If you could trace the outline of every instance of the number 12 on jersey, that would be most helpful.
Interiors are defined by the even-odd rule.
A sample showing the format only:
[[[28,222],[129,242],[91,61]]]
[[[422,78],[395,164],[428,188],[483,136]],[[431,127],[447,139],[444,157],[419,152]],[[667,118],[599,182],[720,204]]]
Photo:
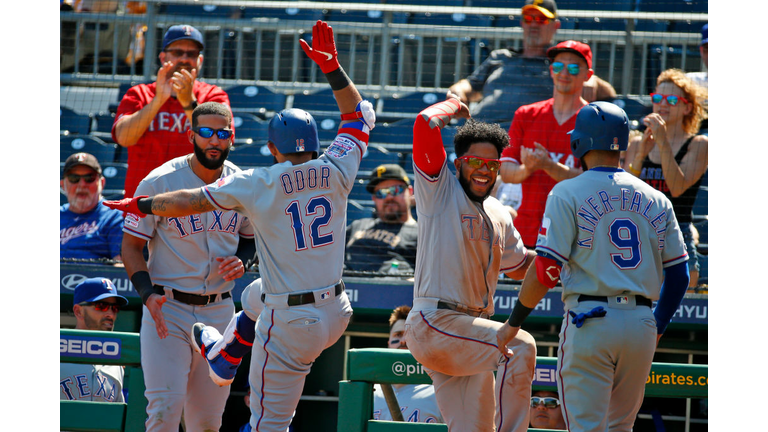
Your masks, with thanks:
[[[285,212],[290,218],[295,240],[296,250],[304,250],[308,248],[307,244],[306,235],[304,230],[305,226],[303,216],[312,220],[309,224],[309,237],[312,248],[322,247],[333,242],[333,232],[325,233],[321,233],[321,229],[328,225],[333,215],[331,202],[326,196],[318,196],[310,199],[305,208],[303,215],[298,201],[294,200],[286,207]]]

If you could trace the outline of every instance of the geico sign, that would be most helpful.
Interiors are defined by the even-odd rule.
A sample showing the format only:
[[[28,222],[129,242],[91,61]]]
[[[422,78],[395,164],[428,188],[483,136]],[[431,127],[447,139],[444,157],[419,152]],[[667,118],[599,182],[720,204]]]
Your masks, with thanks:
[[[76,338],[68,338],[62,337],[60,340],[60,354],[63,355],[90,357],[88,356],[119,358],[120,354],[120,344],[119,340],[84,339]]]

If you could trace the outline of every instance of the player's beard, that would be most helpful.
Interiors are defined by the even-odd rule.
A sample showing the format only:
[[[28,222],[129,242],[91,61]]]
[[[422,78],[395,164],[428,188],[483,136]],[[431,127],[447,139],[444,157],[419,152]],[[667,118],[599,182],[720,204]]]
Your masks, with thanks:
[[[204,168],[211,170],[215,170],[221,167],[227,159],[230,147],[226,147],[225,149],[221,150],[217,149],[220,154],[218,158],[214,159],[209,159],[207,156],[205,151],[197,145],[195,138],[193,136],[193,142],[194,152],[197,159]]]
[[[382,207],[384,211],[378,213],[380,219],[385,222],[394,223],[398,223],[402,221],[405,214],[406,214],[407,210],[406,206],[396,201],[392,201],[390,202],[385,202]],[[391,206],[397,207],[396,209],[387,211],[387,208]]]
[[[481,196],[474,193],[471,189],[470,181],[468,177],[462,172],[458,175],[459,181],[467,196],[473,201],[481,203],[490,195],[493,189],[495,182],[495,177],[489,181],[488,187],[486,192]]]

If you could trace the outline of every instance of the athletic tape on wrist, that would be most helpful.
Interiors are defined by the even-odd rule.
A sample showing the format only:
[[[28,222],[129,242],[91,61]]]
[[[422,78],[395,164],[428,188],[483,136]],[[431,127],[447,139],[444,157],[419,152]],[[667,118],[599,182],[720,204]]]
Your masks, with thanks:
[[[341,66],[339,68],[331,72],[325,74],[326,77],[333,91],[341,90],[352,84],[350,79],[345,72]]]
[[[520,327],[524,321],[534,308],[529,308],[523,305],[518,299],[509,318],[508,322],[511,327]]]

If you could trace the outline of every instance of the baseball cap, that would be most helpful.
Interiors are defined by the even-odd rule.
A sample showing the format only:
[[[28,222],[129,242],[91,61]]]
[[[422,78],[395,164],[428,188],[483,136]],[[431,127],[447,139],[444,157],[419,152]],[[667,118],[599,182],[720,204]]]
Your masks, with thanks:
[[[521,9],[523,13],[529,10],[534,9],[539,11],[545,16],[550,19],[554,19],[557,15],[556,10],[557,9],[556,4],[554,0],[526,0],[525,4]]]
[[[564,52],[573,52],[581,56],[586,61],[588,68],[592,69],[592,53],[589,45],[579,42],[571,40],[561,42],[547,50],[547,55],[550,60],[553,60],[557,54]]]
[[[76,166],[81,165],[87,166],[93,169],[98,173],[101,174],[102,170],[100,165],[96,157],[88,153],[82,152],[70,155],[66,160],[63,171],[64,175],[71,169]]]
[[[404,169],[400,166],[396,164],[384,164],[375,168],[371,173],[366,189],[369,193],[373,193],[376,185],[382,181],[391,179],[404,181],[408,185],[410,185],[410,181]]]
[[[708,44],[708,23],[706,23],[702,28],[701,33],[702,37],[700,45]]]
[[[197,42],[200,46],[200,50],[205,49],[201,32],[192,26],[184,24],[185,25],[175,25],[169,28],[163,37],[162,46],[164,51],[171,43],[181,40],[191,40]]]
[[[117,294],[116,288],[113,282],[109,279],[96,277],[97,278],[88,278],[76,286],[74,291],[73,304],[79,304],[85,302],[93,302],[112,297],[116,298],[121,306],[125,306],[128,302],[126,298]]]

